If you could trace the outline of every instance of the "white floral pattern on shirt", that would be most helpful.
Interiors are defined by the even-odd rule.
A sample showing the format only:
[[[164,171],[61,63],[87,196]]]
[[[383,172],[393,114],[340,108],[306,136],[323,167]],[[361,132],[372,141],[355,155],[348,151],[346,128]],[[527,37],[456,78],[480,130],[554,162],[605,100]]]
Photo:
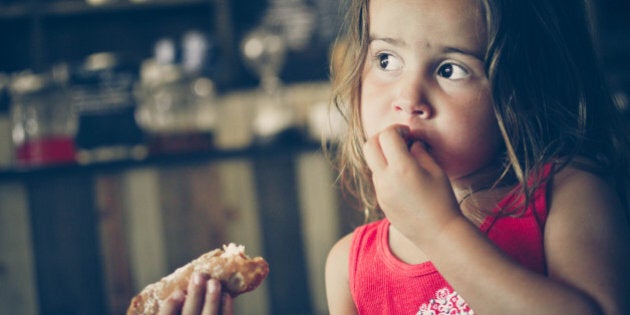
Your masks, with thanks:
[[[437,291],[434,299],[432,299],[427,303],[423,303],[416,315],[474,315],[474,312],[457,292],[452,291],[448,288],[444,288]]]

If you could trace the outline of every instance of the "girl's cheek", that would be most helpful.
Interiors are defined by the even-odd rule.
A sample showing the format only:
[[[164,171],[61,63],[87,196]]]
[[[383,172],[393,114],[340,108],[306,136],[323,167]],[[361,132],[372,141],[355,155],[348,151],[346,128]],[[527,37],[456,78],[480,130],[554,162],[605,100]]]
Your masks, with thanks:
[[[377,122],[374,122],[366,113],[362,113],[362,123],[364,132],[366,137],[370,138],[376,134],[378,128],[375,126]]]
[[[382,110],[378,104],[377,95],[372,95],[372,93],[367,93],[364,91],[361,98],[362,100],[361,109],[360,109],[363,128],[368,138],[374,135],[379,131],[380,125],[384,123],[384,118],[382,114]]]

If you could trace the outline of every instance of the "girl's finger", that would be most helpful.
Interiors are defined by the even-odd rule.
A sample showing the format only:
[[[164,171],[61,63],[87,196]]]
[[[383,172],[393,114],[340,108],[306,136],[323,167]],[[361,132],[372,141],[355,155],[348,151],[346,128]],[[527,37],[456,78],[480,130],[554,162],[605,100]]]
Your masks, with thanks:
[[[205,301],[202,312],[201,314],[206,315],[214,315],[218,314],[221,307],[221,285],[219,281],[215,279],[211,279],[207,281],[206,288]]]
[[[427,151],[424,144],[418,141],[411,144],[410,152],[413,157],[419,164],[422,168],[428,171],[433,174],[436,172],[441,172],[441,169],[434,159]]]
[[[369,168],[373,171],[387,167],[387,162],[384,156],[383,156],[379,141],[379,137],[375,136],[370,139],[364,144],[363,149],[363,153],[367,164]]]
[[[232,315],[233,313],[233,298],[228,293],[224,293],[223,296],[221,309],[222,309],[221,315]]]
[[[409,150],[406,142],[405,137],[404,129],[401,128],[404,126],[394,125],[389,127],[382,131],[379,135],[379,141],[382,153],[388,165],[392,163],[392,161],[402,161],[405,159],[409,159]]]
[[[162,306],[159,311],[159,315],[173,315],[180,314],[183,305],[186,298],[185,294],[182,290],[177,290],[172,293]]]
[[[183,308],[182,315],[193,315],[200,314],[203,306],[205,291],[206,293],[206,283],[208,278],[204,275],[199,273],[194,273],[189,282],[188,288],[188,292],[186,300]]]

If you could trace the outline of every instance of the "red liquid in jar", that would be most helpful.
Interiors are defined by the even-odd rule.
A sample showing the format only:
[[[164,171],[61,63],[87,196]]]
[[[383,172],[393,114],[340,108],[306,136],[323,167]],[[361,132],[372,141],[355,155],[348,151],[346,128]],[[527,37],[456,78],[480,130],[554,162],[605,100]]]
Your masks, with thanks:
[[[38,139],[31,139],[16,148],[16,158],[19,165],[42,165],[49,164],[70,163],[75,162],[75,150],[74,139],[70,137],[57,136]]]

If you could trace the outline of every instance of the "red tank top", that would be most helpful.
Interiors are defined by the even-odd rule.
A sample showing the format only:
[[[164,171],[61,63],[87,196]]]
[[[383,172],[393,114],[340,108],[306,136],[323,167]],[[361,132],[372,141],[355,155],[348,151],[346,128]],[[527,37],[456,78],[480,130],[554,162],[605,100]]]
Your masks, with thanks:
[[[349,258],[349,286],[359,314],[397,314],[470,315],[474,314],[462,297],[458,295],[440,274],[430,261],[415,265],[406,264],[395,257],[388,246],[388,230],[390,223],[386,218],[357,228],[354,233]],[[497,246],[515,260],[531,270],[545,274],[545,261],[543,245],[543,230],[547,215],[547,187],[546,183],[536,189],[533,200],[523,214],[517,217],[505,216],[488,216],[480,226],[480,230]],[[495,209],[501,209],[511,203],[517,195],[511,194],[502,200]],[[544,168],[542,176],[546,177],[551,169],[550,165]]]

